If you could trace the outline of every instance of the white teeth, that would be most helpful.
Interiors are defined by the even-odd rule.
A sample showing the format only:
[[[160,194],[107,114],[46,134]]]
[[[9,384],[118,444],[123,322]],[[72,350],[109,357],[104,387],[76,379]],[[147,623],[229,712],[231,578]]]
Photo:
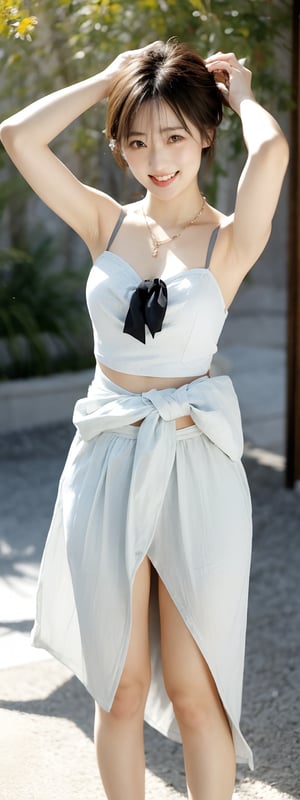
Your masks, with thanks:
[[[174,171],[174,173],[164,176],[153,176],[155,179],[156,180],[160,182],[166,181],[170,179],[175,176],[176,173]]]

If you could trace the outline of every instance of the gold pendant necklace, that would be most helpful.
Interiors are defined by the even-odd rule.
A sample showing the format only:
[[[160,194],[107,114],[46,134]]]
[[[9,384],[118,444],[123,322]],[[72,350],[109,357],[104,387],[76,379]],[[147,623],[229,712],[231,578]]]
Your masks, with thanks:
[[[180,231],[176,233],[172,236],[162,240],[158,240],[155,236],[148,221],[144,208],[142,206],[142,210],[146,226],[150,236],[152,244],[151,246],[152,252],[152,257],[157,257],[159,251],[159,247],[163,245],[167,244],[181,236],[186,228],[196,223],[200,217],[204,209],[207,197],[203,196],[203,201],[200,209],[195,216],[183,224]]]

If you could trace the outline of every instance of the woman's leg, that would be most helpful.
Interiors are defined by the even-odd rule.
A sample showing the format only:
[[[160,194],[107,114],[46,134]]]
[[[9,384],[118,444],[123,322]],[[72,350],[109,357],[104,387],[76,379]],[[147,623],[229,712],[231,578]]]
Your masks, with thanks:
[[[148,614],[150,583],[150,561],[146,558],[138,569],[133,588],[132,628],[129,646],[123,673],[110,712],[105,712],[96,704],[95,727],[95,742],[99,769],[105,791],[109,800],[144,800],[145,792],[145,769],[143,724],[144,710],[150,682],[150,660],[148,630]]]
[[[159,600],[160,608],[162,661],[166,690],[173,704],[175,714],[182,736],[188,792],[188,797],[193,800],[230,800],[234,789],[235,777],[235,756],[230,728],[214,682],[207,665],[163,583],[159,579]]]

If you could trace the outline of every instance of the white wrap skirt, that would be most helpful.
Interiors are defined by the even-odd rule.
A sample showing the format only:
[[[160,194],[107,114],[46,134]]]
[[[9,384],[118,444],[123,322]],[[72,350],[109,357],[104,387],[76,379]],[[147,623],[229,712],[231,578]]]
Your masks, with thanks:
[[[238,401],[229,376],[203,377],[176,389],[151,390],[142,394],[129,392],[112,383],[97,366],[87,397],[76,402],[73,420],[77,430],[60,480],[57,499],[41,565],[37,594],[36,619],[32,634],[32,644],[47,650],[74,672],[100,706],[108,712],[111,708],[125,662],[131,630],[132,586],[137,569],[146,555],[163,582],[209,666],[231,726],[237,761],[253,765],[251,751],[240,731],[240,722],[252,529],[251,503],[248,486],[241,460],[243,441]],[[166,736],[181,741],[172,705],[165,690],[161,666],[159,618],[156,595],[151,594],[150,639],[152,676],[145,714],[146,721]],[[192,416],[194,426],[176,430],[176,417]],[[140,426],[131,426],[137,420],[143,420]]]

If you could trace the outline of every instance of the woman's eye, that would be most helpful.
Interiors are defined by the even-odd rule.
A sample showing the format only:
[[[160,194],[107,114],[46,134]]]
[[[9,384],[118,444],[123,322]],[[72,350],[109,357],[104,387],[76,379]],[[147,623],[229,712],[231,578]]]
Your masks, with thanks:
[[[131,140],[133,141],[129,142],[129,147],[132,149],[139,149],[145,146],[145,144],[143,141],[139,140]]]
[[[178,134],[175,134],[170,137],[170,141],[175,143],[181,141],[183,137]]]

